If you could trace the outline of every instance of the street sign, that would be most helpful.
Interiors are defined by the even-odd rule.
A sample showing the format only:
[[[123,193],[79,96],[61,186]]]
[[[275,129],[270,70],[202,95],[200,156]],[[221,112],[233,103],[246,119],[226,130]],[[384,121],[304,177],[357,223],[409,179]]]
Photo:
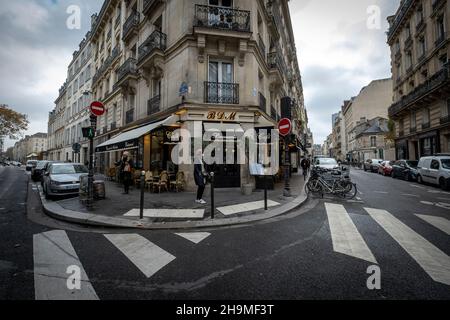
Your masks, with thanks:
[[[188,84],[185,82],[183,82],[180,87],[179,92],[179,94],[180,96],[184,96],[188,94],[189,90]]]
[[[93,115],[97,116],[101,116],[105,113],[105,109],[104,105],[100,102],[98,101],[94,101],[90,106],[90,110]]]
[[[82,128],[83,137],[86,138],[93,139],[95,136],[95,129],[92,127],[84,127],[86,128]]]
[[[292,129],[292,124],[290,120],[286,118],[282,118],[284,119],[281,119],[278,125],[279,132],[281,136],[285,136],[289,135]]]
[[[82,146],[78,143],[74,143],[72,146],[73,152],[76,153],[80,153],[81,147]]]

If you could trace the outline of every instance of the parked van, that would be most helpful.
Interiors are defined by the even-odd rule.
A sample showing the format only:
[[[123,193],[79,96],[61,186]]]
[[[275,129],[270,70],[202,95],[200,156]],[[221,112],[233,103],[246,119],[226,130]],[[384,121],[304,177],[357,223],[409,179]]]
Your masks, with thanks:
[[[422,157],[419,162],[418,167],[418,176],[417,178],[419,183],[429,183],[437,185],[444,189],[450,188],[450,154],[448,155],[439,155],[427,157]]]

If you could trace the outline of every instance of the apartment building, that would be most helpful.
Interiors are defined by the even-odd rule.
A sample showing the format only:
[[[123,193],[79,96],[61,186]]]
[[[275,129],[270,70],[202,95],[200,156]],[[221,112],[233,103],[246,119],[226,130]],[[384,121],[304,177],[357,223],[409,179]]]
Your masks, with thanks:
[[[332,135],[333,155],[336,159],[343,162],[346,161],[347,150],[346,147],[346,129],[345,118],[342,111],[332,116]]]
[[[42,153],[47,150],[47,133],[37,133],[30,136],[28,135],[23,139],[15,143],[13,151],[13,156],[14,160],[25,164],[27,160],[31,160],[42,159]]]
[[[55,108],[49,115],[48,127],[49,145],[49,149],[47,152],[47,158],[51,160],[79,162],[83,163],[88,160],[88,140],[82,137],[82,128],[90,126],[89,118],[90,114],[88,108],[91,100],[92,64],[92,57],[90,41],[91,34],[89,31],[79,45],[79,49],[74,52],[72,59],[68,67],[67,75],[67,79],[63,86],[60,88],[58,97],[55,102]],[[75,143],[80,145],[80,153],[75,153],[73,147]]]
[[[390,26],[388,33],[388,43],[391,49],[391,63],[394,82],[393,87],[393,103],[389,110],[389,117],[395,120],[396,134],[396,159],[408,159],[415,160],[421,157],[438,153],[450,153],[450,76],[448,57],[450,53],[449,41],[450,37],[450,2],[445,0],[409,0],[402,1],[395,15],[388,18]]]
[[[292,149],[292,156],[298,159],[300,146],[307,140],[307,115],[304,104],[301,78],[287,0],[266,1],[260,0],[130,0],[106,0],[98,15],[93,16],[94,25],[91,37],[93,56],[93,75],[92,85],[93,99],[103,102],[106,108],[106,114],[98,119],[96,145],[96,167],[101,172],[107,172],[119,158],[123,150],[130,151],[138,168],[155,171],[166,170],[170,172],[178,170],[185,172],[189,186],[193,188],[192,165],[175,166],[171,158],[171,152],[174,146],[170,139],[175,129],[187,129],[193,137],[199,124],[203,133],[218,130],[225,135],[225,131],[234,131],[236,135],[248,129],[275,128],[278,120],[283,116],[292,117],[295,134],[288,147]],[[252,182],[247,165],[219,165],[216,173],[219,187],[238,187]],[[237,153],[237,143],[233,151]]]

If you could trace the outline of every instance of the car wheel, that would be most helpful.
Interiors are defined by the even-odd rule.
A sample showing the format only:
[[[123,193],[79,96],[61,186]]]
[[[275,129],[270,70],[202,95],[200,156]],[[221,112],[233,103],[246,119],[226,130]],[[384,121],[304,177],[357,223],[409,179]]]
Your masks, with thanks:
[[[422,178],[421,175],[418,175],[417,180],[419,184],[423,184],[424,183]]]

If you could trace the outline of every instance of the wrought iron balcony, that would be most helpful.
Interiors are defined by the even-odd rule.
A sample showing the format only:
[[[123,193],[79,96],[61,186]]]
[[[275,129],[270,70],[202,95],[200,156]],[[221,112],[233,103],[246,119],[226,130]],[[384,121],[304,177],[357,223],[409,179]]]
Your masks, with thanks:
[[[116,17],[115,22],[115,27],[116,29],[119,25],[121,21],[121,16],[120,14]]]
[[[413,43],[412,37],[410,34],[407,39],[405,41],[405,49],[410,47]]]
[[[264,95],[260,92],[259,93],[259,109],[265,113],[267,112],[266,107],[266,99]]]
[[[271,118],[276,121],[278,121],[278,115],[276,110],[272,105],[271,108]]]
[[[239,104],[239,84],[233,83],[206,82],[204,83],[205,91],[205,103],[230,104]]]
[[[107,34],[106,40],[109,41],[111,39],[112,35],[112,29],[110,29]]]
[[[133,122],[134,120],[134,109],[135,108],[131,109],[126,112],[125,119],[126,124],[129,124]]]
[[[134,11],[133,11],[129,17],[127,19],[124,24],[123,29],[123,35],[122,39],[125,40],[135,31],[136,31],[140,21],[140,15],[138,12]]]
[[[393,104],[389,109],[389,116],[391,117],[395,116],[399,113],[406,109],[412,104],[426,96],[431,92],[437,89],[446,83],[448,83],[450,77],[449,64],[447,63],[443,68],[432,76],[426,81],[422,84],[415,88],[415,90],[405,96],[399,101]]]
[[[157,30],[155,30],[144,42],[139,48],[138,50],[139,56],[139,63],[143,60],[148,56],[155,50],[160,50],[164,52],[166,50],[167,42],[167,35]]]
[[[204,27],[218,29],[229,30],[243,32],[250,32],[250,11],[246,11],[233,9],[227,7],[223,7],[203,5],[196,5],[195,10],[195,26],[200,27]]]
[[[143,14],[145,15],[149,15],[152,11],[152,9],[159,3],[163,1],[159,0],[144,0],[143,9]]]
[[[112,122],[114,123],[111,123],[110,128],[111,131],[117,129],[117,125],[116,122]]]
[[[271,20],[270,26],[273,31],[277,34],[277,39],[279,36],[279,31],[281,31],[277,28],[282,28],[282,23],[281,14],[279,10],[279,8],[276,3],[274,5],[274,1],[270,0],[268,0],[266,4],[266,8],[269,15],[272,21]]]
[[[408,12],[409,12],[413,5],[416,0],[405,0],[401,5],[401,6],[398,12],[395,17],[393,22],[388,32],[388,39],[390,39],[398,29],[401,24],[406,16]]]
[[[103,62],[102,66],[98,69],[93,78],[93,84],[95,84],[103,75],[108,69],[115,60],[119,55],[120,51],[120,49],[117,45],[112,52],[110,56]]]
[[[447,0],[433,0],[432,5],[433,12],[437,11],[446,1]]]
[[[445,42],[447,37],[447,33],[444,33],[440,35],[435,42],[435,46],[438,47],[443,43]]]
[[[127,75],[137,75],[137,68],[136,63],[137,63],[136,59],[132,58],[128,58],[124,63],[118,70],[117,73],[117,82],[119,82],[124,79]]]
[[[269,68],[273,69],[278,68],[283,75],[285,75],[287,69],[283,59],[278,53],[279,52],[271,52],[273,53],[269,53],[268,56],[267,60],[268,62]]]
[[[158,113],[160,110],[161,96],[159,95],[156,96],[148,100],[147,109],[147,115],[149,116],[153,114]]]
[[[103,134],[106,134],[108,130],[107,131],[107,126],[103,127],[103,131],[102,129]]]
[[[446,124],[450,123],[450,115],[446,115],[448,116],[441,117],[440,120],[440,124]]]

